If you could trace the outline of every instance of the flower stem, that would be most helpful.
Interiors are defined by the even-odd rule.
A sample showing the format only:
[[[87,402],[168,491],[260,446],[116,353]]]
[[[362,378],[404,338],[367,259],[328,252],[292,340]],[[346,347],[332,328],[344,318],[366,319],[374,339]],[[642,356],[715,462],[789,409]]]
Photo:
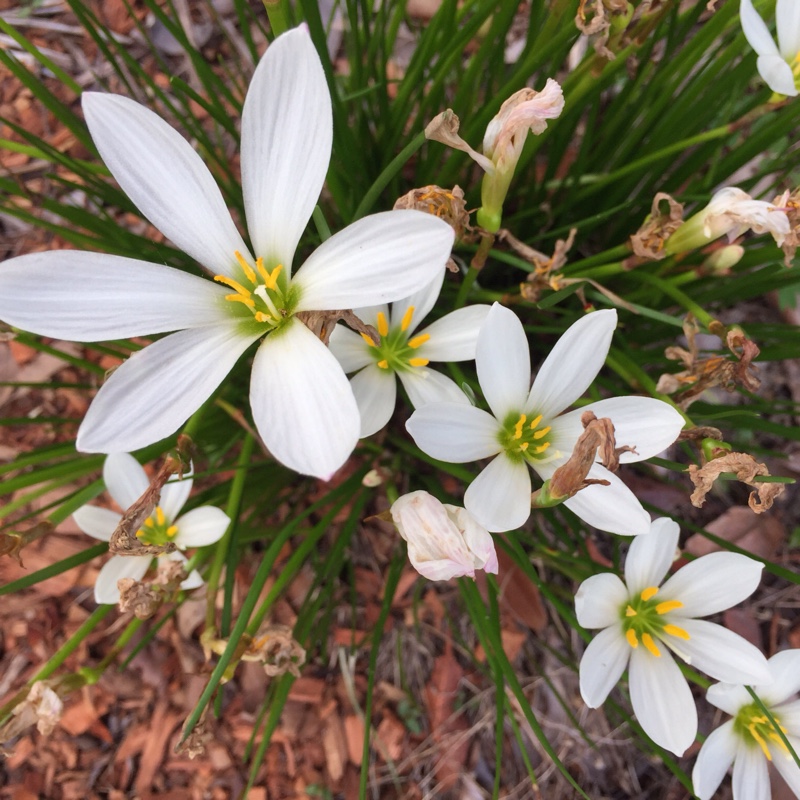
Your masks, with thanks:
[[[291,26],[287,6],[285,0],[263,0],[264,6],[268,16],[271,30],[274,36],[276,37],[287,31]]]

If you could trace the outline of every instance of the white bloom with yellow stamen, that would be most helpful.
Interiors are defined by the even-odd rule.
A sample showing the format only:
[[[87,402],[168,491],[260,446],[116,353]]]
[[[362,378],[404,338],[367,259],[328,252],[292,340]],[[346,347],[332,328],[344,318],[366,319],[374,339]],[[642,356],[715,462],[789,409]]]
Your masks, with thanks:
[[[419,447],[433,457],[456,464],[496,456],[467,489],[464,500],[466,509],[489,531],[499,532],[517,528],[528,519],[531,509],[531,482],[529,466],[545,481],[569,458],[583,429],[580,418],[586,409],[601,417],[610,417],[615,426],[617,443],[636,447],[635,452],[621,454],[622,463],[651,458],[673,442],[683,426],[683,417],[668,404],[653,398],[626,397],[606,399],[562,414],[587,389],[605,361],[617,319],[615,310],[596,311],[580,319],[564,333],[544,362],[531,387],[530,351],[523,325],[513,312],[495,303],[488,314],[479,334],[476,355],[478,380],[492,413],[466,404],[432,403],[415,411],[406,426]],[[647,532],[650,518],[634,495],[621,480],[598,463],[591,468],[588,478],[608,480],[608,486],[593,485],[580,491],[563,503],[588,523],[600,529],[630,535]]]
[[[92,138],[111,173],[138,208],[159,230],[215,277],[216,283],[162,265],[104,254],[69,251],[29,254],[0,264],[0,320],[42,335],[78,341],[102,341],[176,331],[131,356],[100,388],[78,432],[77,448],[85,452],[131,452],[175,433],[216,389],[249,345],[263,338],[254,359],[249,397],[256,427],[273,456],[297,472],[327,478],[346,461],[358,440],[359,412],[346,376],[328,348],[297,318],[298,313],[358,307],[400,299],[428,284],[446,263],[454,239],[453,229],[442,220],[415,210],[386,212],[361,219],[327,240],[293,273],[295,251],[322,189],[331,153],[332,131],[331,103],[323,68],[305,27],[278,36],[258,65],[243,105],[241,145],[242,190],[253,254],[237,230],[213,176],[186,140],[160,117],[134,101],[115,94],[83,93],[82,104]]]
[[[772,681],[766,685],[754,685],[752,689],[773,717],[771,721],[743,685],[719,683],[709,687],[706,697],[710,703],[733,717],[709,735],[700,750],[692,775],[694,791],[699,800],[710,800],[729,768],[733,766],[733,800],[767,800],[771,798],[768,763],[772,763],[796,797],[800,798],[800,768],[787,747],[786,740],[796,754],[800,754],[800,700],[796,697],[800,689],[800,649],[777,652],[767,663]]]
[[[671,654],[720,681],[743,683],[769,682],[770,678],[766,660],[756,647],[721,625],[698,619],[730,608],[752,594],[760,580],[763,564],[742,555],[722,552],[706,555],[684,566],[661,585],[674,559],[679,537],[679,525],[663,517],[654,521],[649,534],[633,540],[625,564],[625,582],[612,573],[598,574],[581,583],[575,601],[578,622],[585,628],[603,628],[587,647],[580,662],[580,688],[583,699],[593,709],[602,704],[627,667],[629,671],[629,688],[633,710],[644,731],[659,745],[680,756],[694,740],[697,732],[697,714],[690,687]]]
[[[789,96],[797,95],[797,73],[800,69],[800,2],[796,0],[777,0],[776,11],[777,45],[763,20],[755,9],[751,0],[740,0],[740,18],[745,37],[758,55],[757,66],[760,75],[771,89],[778,94]]]
[[[361,417],[361,437],[369,436],[384,427],[393,413],[396,400],[395,374],[399,378],[415,408],[437,401],[468,403],[466,396],[453,380],[427,367],[430,362],[450,362],[474,359],[479,330],[489,310],[489,305],[475,305],[451,312],[417,333],[417,328],[433,307],[439,295],[445,274],[441,269],[436,279],[417,293],[392,304],[391,311],[387,305],[355,310],[360,319],[377,330],[380,341],[374,342],[365,334],[359,335],[341,325],[336,326],[330,340],[330,347],[346,373],[357,372],[350,380]]]
[[[230,522],[229,517],[220,509],[210,506],[202,506],[178,516],[189,496],[193,481],[186,474],[182,479],[175,475],[163,487],[159,504],[136,535],[143,543],[161,545],[172,542],[181,550],[209,545],[219,540],[224,534]],[[126,510],[148,489],[149,481],[144,470],[134,457],[125,452],[108,455],[104,463],[103,476],[108,493],[121,509]],[[117,581],[122,578],[142,579],[154,561],[151,556],[124,556],[114,555],[101,569],[95,585],[95,599],[97,603],[116,604],[120,597]],[[119,513],[99,506],[85,505],[74,512],[73,518],[82,531],[96,539],[108,542],[123,516]],[[193,589],[202,585],[203,581],[198,572],[194,569],[181,585],[182,589]],[[186,562],[186,558],[178,551],[158,558]]]

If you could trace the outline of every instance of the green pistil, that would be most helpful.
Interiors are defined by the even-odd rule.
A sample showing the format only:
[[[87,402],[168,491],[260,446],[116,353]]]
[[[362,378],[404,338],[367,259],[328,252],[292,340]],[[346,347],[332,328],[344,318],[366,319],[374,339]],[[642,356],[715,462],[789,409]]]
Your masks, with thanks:
[[[661,653],[656,643],[656,639],[661,639],[665,634],[685,640],[689,640],[689,634],[681,628],[665,621],[663,615],[681,607],[682,603],[676,600],[660,601],[656,599],[657,587],[647,587],[621,609],[622,624],[625,637],[631,647],[637,648],[640,641],[653,656],[659,657]]]
[[[513,460],[524,460],[530,463],[544,460],[553,454],[550,451],[551,443],[550,438],[551,426],[541,426],[542,414],[528,416],[528,415],[511,412],[504,421],[499,436],[500,443],[507,456]]]
[[[772,757],[768,745],[771,744],[776,745],[788,755],[788,750],[778,731],[772,724],[756,702],[741,708],[734,719],[734,731],[747,742],[753,745],[758,745],[767,759],[771,761]],[[772,712],[773,718],[781,731],[785,734],[786,730],[781,724],[777,716]]]
[[[154,510],[152,515],[146,519],[142,526],[136,534],[137,538],[144,544],[161,546],[169,543],[173,541],[178,532],[178,526],[169,523],[161,507],[157,506]]]

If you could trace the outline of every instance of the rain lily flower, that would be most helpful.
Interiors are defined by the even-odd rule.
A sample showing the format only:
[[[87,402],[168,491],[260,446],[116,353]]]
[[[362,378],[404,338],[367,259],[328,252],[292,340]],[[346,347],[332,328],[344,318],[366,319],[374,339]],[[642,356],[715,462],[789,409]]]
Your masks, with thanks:
[[[696,738],[697,712],[688,683],[670,652],[717,679],[739,683],[755,683],[771,680],[765,657],[752,644],[720,625],[697,619],[727,609],[748,597],[758,585],[763,565],[747,556],[724,552],[708,554],[682,567],[660,587],[675,557],[680,527],[673,521],[662,517],[653,522],[650,534],[633,539],[625,564],[625,582],[611,572],[594,575],[580,585],[575,601],[578,622],[585,628],[603,628],[587,647],[580,663],[580,690],[585,703],[594,709],[603,703],[625,669],[629,669],[629,686],[633,710],[644,731],[659,745],[680,756]]]
[[[548,79],[543,90],[538,92],[528,87],[518,91],[505,101],[497,114],[488,124],[483,141],[483,154],[476,152],[458,134],[459,119],[449,110],[435,118],[426,129],[426,136],[468,154],[486,173],[482,183],[482,205],[477,214],[478,223],[492,234],[499,230],[502,218],[502,208],[528,133],[540,134],[547,128],[547,120],[557,118],[563,110],[564,100],[561,87],[554,79]]]
[[[727,236],[730,243],[750,229],[757,234],[770,233],[780,247],[792,231],[788,216],[783,208],[770,202],[755,200],[747,193],[736,187],[726,187],[715,193],[708,205],[681,225],[665,242],[665,252],[671,255],[702,247],[722,236]]]
[[[193,481],[185,476],[181,481],[176,474],[163,487],[159,504],[136,535],[143,544],[163,545],[172,542],[180,549],[205,546],[220,540],[230,523],[229,517],[217,507],[202,506],[178,516],[190,494]],[[133,456],[125,452],[108,455],[104,463],[103,476],[106,487],[113,500],[125,511],[148,489],[149,483],[146,473]],[[120,598],[117,582],[123,578],[142,579],[154,561],[153,556],[128,556],[114,555],[101,569],[95,585],[95,601],[102,604],[117,604]],[[74,512],[73,518],[82,531],[96,539],[108,542],[123,516],[119,512],[92,505],[85,505]],[[203,580],[194,569],[181,584],[182,589],[193,589],[203,585]],[[186,562],[185,557],[178,551],[158,558]]]
[[[489,532],[472,518],[464,508],[444,504],[425,491],[416,491],[402,496],[392,504],[391,511],[392,519],[400,534],[408,542],[408,554],[413,567],[423,576],[435,581],[449,580],[454,577],[468,576],[474,578],[475,570],[480,569],[496,574],[498,570],[498,562],[493,540]]]
[[[427,367],[430,361],[460,361],[474,359],[478,333],[490,307],[486,305],[476,305],[451,312],[415,335],[418,326],[433,307],[440,292],[445,273],[442,269],[435,280],[418,292],[393,304],[391,310],[385,305],[354,311],[361,320],[375,328],[380,338],[376,344],[367,334],[359,335],[339,324],[335,327],[330,340],[330,348],[347,373],[359,370],[351,379],[351,384],[361,416],[361,437],[369,436],[383,428],[393,413],[396,399],[396,375],[403,384],[415,408],[437,400],[467,403],[467,398],[456,383],[449,378]]]
[[[740,0],[740,18],[745,37],[758,55],[757,66],[758,72],[774,93],[793,97],[799,93],[796,87],[796,75],[800,65],[800,4],[795,0],[777,0],[776,11],[777,45],[763,20],[755,9],[751,0]]]
[[[478,379],[491,413],[467,404],[432,403],[414,411],[406,427],[420,448],[435,458],[456,464],[496,456],[469,486],[464,499],[466,509],[491,532],[507,531],[523,525],[531,512],[531,482],[529,466],[545,481],[569,458],[582,431],[581,414],[589,409],[599,417],[609,417],[615,426],[617,444],[633,446],[637,452],[621,454],[621,462],[639,461],[657,454],[674,441],[683,425],[683,417],[668,404],[653,398],[627,397],[607,399],[561,414],[586,391],[605,361],[617,320],[615,310],[594,311],[579,320],[566,331],[546,359],[531,386],[530,351],[522,323],[512,311],[494,303],[479,334],[476,355]],[[591,468],[587,478],[608,480],[609,486],[593,485],[579,491],[563,503],[586,522],[602,530],[631,535],[648,532],[650,517],[624,483],[598,463]]]
[[[692,776],[694,791],[700,800],[710,800],[729,768],[733,765],[733,800],[771,800],[768,761],[773,764],[796,797],[800,798],[800,770],[781,735],[744,686],[720,683],[709,687],[706,697],[710,703],[733,717],[709,735],[699,752]],[[800,700],[796,696],[800,688],[800,649],[778,652],[767,662],[772,681],[767,685],[757,685],[752,687],[795,752],[800,754]]]
[[[359,220],[323,243],[293,275],[292,264],[296,249],[322,188],[331,154],[332,110],[323,68],[305,27],[278,36],[257,67],[243,107],[241,164],[244,201],[252,254],[226,210],[221,192],[195,150],[160,117],[130,99],[113,94],[84,93],[83,108],[93,140],[118,183],[148,219],[215,278],[209,281],[162,265],[98,253],[69,251],[29,254],[0,264],[0,320],[41,335],[80,341],[100,341],[176,331],[131,356],[100,388],[78,432],[77,449],[86,452],[120,452],[138,449],[174,433],[216,389],[249,345],[262,339],[253,362],[249,399],[257,429],[274,457],[297,472],[327,479],[349,456],[358,439],[359,416],[355,398],[337,359],[298,317],[300,312],[323,311],[382,303],[405,297],[430,282],[447,261],[454,235],[448,224],[423,212],[408,210],[383,213]]]

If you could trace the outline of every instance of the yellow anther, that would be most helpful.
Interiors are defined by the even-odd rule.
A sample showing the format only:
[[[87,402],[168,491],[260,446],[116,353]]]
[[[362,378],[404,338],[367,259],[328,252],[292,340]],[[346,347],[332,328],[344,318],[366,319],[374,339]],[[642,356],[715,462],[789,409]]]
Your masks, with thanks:
[[[167,538],[174,538],[178,531],[178,527],[176,525],[172,525],[167,528],[166,533]]]
[[[662,602],[656,605],[655,610],[657,614],[664,614],[677,609],[683,607],[683,603],[680,601],[674,600]]]
[[[638,648],[638,640],[635,632],[633,629],[629,629],[625,635],[627,641],[631,648]]]
[[[260,323],[265,323],[269,322],[273,319],[269,314],[259,311],[254,315],[256,321]]]
[[[382,369],[388,369],[388,360],[386,359],[382,359],[381,361],[377,362],[377,366]]]
[[[656,595],[658,591],[658,587],[649,587],[644,589],[641,593],[641,599],[646,602]]]
[[[515,432],[513,439],[520,439],[522,436],[522,429],[527,418],[525,414],[521,414],[519,419],[514,427]]]
[[[225,296],[225,300],[235,302],[240,302],[250,308],[254,308],[255,304],[251,298],[238,294],[230,294]]]
[[[661,653],[652,637],[649,633],[642,633],[642,642],[646,649],[655,657],[660,657]]]
[[[143,524],[143,527],[148,527],[150,528],[154,527],[154,521],[152,517],[153,516],[151,516],[147,518]]]
[[[414,367],[420,367],[425,366],[429,363],[429,359],[423,358],[413,358],[409,360],[409,364]]]
[[[691,638],[687,631],[677,626],[670,624],[664,625],[664,633],[668,634],[684,640],[688,640]]]
[[[250,297],[252,293],[238,282],[226,276],[220,275],[215,275],[214,280],[228,286],[237,293],[245,297]]]
[[[143,528],[141,528],[135,533],[136,537],[141,539],[142,538],[146,535],[146,533]]]
[[[156,515],[156,519],[159,526],[163,526],[165,522],[165,515],[161,507],[157,506],[155,510]]]
[[[519,450],[523,451],[523,452],[527,450],[529,446],[529,442],[525,442],[519,445]]]
[[[375,347],[378,345],[372,339],[369,335],[364,332],[359,332],[364,341],[371,347]]]
[[[628,605],[625,613],[626,617],[632,617],[637,616],[637,611],[630,605]]]
[[[271,272],[267,272],[263,267],[261,272],[264,283],[268,289],[273,290],[277,289],[277,280],[279,275],[283,268],[281,264],[278,264]]]
[[[377,317],[377,327],[379,334],[383,337],[387,335],[389,331],[389,326],[385,314],[382,312],[378,312]]]
[[[265,269],[263,260],[262,256],[256,259],[256,268],[264,283],[268,283],[270,275],[269,272]]]
[[[537,431],[533,433],[533,438],[536,440],[540,439],[545,436],[550,432],[551,428],[552,427],[548,426]]]
[[[240,267],[241,267],[247,278],[251,283],[255,283],[256,279],[256,275],[252,268],[239,251],[235,251],[234,255]]]
[[[759,745],[767,760],[772,761],[772,757],[768,747],[764,739],[756,729],[756,722],[754,721],[747,727],[753,738]]]
[[[408,345],[410,348],[415,349],[419,347],[430,339],[430,334],[421,334],[409,340]]]
[[[534,449],[534,453],[537,455],[544,453],[550,446],[550,442],[546,442]]]
[[[540,414],[532,420],[529,426],[531,430],[535,430],[536,428],[542,420],[542,415]]]
[[[415,308],[414,306],[409,306],[404,315],[401,322],[401,330],[406,331],[409,327],[411,323],[413,316]]]

